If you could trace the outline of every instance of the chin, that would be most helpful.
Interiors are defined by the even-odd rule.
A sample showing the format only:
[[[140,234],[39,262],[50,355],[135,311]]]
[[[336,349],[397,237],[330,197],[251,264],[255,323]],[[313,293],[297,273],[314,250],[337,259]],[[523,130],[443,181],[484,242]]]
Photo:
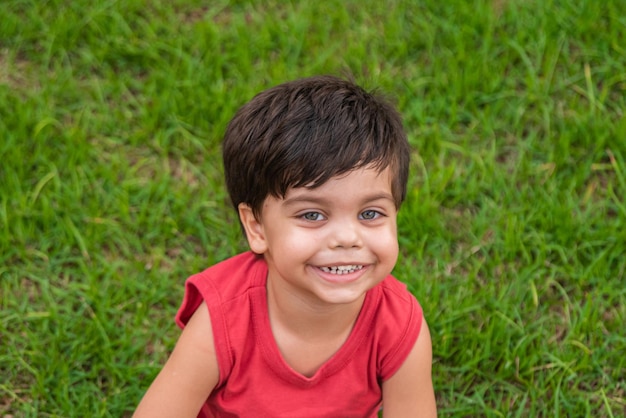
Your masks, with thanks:
[[[316,295],[320,300],[328,304],[341,305],[345,305],[354,303],[360,301],[366,295],[367,289],[362,291],[354,291],[332,292],[326,292]]]

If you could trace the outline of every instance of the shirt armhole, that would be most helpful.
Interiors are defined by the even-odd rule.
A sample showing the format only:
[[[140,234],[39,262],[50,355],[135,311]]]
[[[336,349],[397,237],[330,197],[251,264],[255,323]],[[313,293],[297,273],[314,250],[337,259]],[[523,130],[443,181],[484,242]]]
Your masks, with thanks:
[[[202,297],[198,289],[192,281],[193,277],[186,281],[185,286],[184,298],[175,318],[176,324],[183,330],[191,317],[195,312],[202,302]]]
[[[216,289],[214,289],[208,278],[200,275],[193,275],[185,282],[185,292],[182,304],[177,313],[175,319],[177,325],[182,329],[185,327],[191,317],[204,301],[208,309],[213,331],[213,337],[218,364],[219,374],[219,380],[217,387],[221,386],[227,379],[233,366],[230,350],[230,342],[224,317],[221,310],[221,305],[219,295]]]
[[[382,383],[390,378],[397,372],[404,362],[418,339],[421,329],[423,318],[423,314],[422,309],[415,297],[411,297],[410,309],[406,319],[406,326],[383,360],[381,367],[380,379]]]

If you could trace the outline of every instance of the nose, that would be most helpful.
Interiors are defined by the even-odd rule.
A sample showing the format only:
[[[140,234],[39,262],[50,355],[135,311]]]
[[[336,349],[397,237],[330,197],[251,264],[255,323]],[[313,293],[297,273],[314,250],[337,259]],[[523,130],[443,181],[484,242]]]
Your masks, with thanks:
[[[331,230],[329,244],[331,248],[357,248],[363,246],[363,239],[358,221],[339,220],[333,224]]]

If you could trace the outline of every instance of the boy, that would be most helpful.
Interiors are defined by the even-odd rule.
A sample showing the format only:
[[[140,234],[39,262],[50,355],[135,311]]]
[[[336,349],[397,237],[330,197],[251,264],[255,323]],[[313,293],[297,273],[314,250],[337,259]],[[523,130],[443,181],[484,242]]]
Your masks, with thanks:
[[[382,404],[384,417],[436,417],[436,408],[431,376],[431,339],[418,301],[390,274],[398,257],[396,214],[406,194],[410,150],[399,115],[389,104],[347,81],[328,76],[297,80],[263,91],[238,111],[226,130],[223,147],[226,184],[252,251],[232,257],[188,279],[184,300],[176,318],[183,331],[172,354],[139,405],[135,417],[376,417]]]

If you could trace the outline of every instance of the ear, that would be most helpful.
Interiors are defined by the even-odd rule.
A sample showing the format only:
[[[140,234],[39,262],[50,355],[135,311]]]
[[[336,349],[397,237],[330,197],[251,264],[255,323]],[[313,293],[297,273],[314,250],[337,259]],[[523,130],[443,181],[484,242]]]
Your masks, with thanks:
[[[244,203],[240,203],[238,206],[239,218],[244,228],[249,245],[251,250],[258,254],[262,254],[266,252],[267,248],[267,244],[264,231],[262,224],[254,215],[251,207]]]

